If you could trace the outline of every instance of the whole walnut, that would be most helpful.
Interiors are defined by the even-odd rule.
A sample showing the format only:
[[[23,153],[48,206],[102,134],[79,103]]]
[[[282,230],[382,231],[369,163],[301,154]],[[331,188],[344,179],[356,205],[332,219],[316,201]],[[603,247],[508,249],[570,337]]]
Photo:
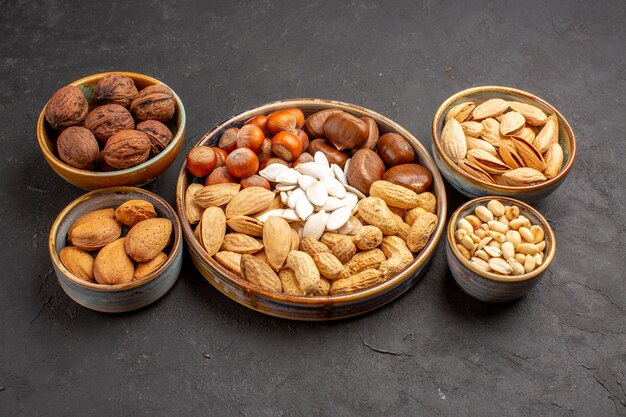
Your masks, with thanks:
[[[146,134],[137,130],[123,130],[112,135],[107,142],[103,152],[103,157],[106,163],[114,168],[121,169],[125,169],[139,164],[147,160],[150,152],[150,140]]]
[[[94,95],[97,102],[105,104],[110,103],[118,104],[125,107],[129,107],[130,103],[137,96],[138,91],[132,79],[124,75],[115,73],[111,73],[103,77],[97,84],[94,90]]]
[[[85,128],[77,126],[71,126],[64,130],[59,136],[57,140],[57,151],[61,160],[70,165],[76,168],[84,169],[88,169],[92,168],[98,157],[99,151],[99,145],[92,132]]]
[[[167,126],[160,122],[155,120],[146,120],[146,121],[139,123],[136,128],[146,134],[149,138],[151,142],[151,157],[159,153],[167,147],[173,138],[172,133]]]
[[[48,122],[53,128],[61,130],[62,128],[78,124],[86,115],[88,111],[88,104],[82,92],[78,87],[72,86],[65,86],[55,92],[46,106],[45,117]]]
[[[175,111],[175,103],[172,91],[167,87],[160,84],[149,86],[140,91],[136,97],[131,101],[130,111],[136,119],[142,121],[151,119],[163,122],[167,121],[172,118]]]
[[[107,104],[94,108],[84,119],[84,126],[91,131],[99,142],[106,143],[110,136],[119,131],[124,130],[133,129],[135,126],[133,117],[126,108],[118,104]]]

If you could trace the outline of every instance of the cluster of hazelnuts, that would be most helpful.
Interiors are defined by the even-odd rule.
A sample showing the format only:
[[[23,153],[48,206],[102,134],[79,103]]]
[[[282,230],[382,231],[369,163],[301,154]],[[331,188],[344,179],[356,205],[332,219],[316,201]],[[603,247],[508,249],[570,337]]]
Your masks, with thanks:
[[[93,91],[94,98],[90,104],[80,88],[73,86],[65,86],[55,92],[46,106],[45,117],[48,123],[52,128],[60,131],[56,145],[59,158],[64,162],[76,168],[88,170],[109,171],[124,169],[137,165],[158,154],[170,144],[173,138],[172,132],[164,123],[170,120],[175,112],[175,102],[173,92],[167,87],[161,84],[150,85],[138,91],[137,87],[132,79],[122,74],[110,73],[99,80]]]

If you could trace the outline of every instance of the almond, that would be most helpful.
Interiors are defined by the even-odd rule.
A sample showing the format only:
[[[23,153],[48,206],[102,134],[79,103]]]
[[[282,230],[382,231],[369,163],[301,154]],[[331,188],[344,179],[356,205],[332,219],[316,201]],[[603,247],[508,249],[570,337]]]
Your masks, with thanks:
[[[151,274],[160,268],[166,262],[168,258],[166,254],[161,251],[158,255],[151,260],[147,262],[139,263],[135,268],[133,276],[134,280],[137,280]]]
[[[247,235],[240,233],[229,233],[224,236],[222,244],[220,250],[225,251],[230,251],[243,254],[253,254],[263,249],[264,245],[259,241]]]
[[[225,268],[229,270],[238,274],[241,274],[241,261],[242,255],[238,253],[227,251],[219,251],[214,256],[216,261]]]
[[[512,135],[521,130],[525,125],[526,121],[523,115],[515,111],[511,111],[506,113],[505,113],[500,124],[500,133],[505,136]]]
[[[265,223],[263,227],[263,243],[268,261],[269,265],[276,271],[281,269],[291,249],[291,229],[287,221],[279,217],[270,217]]]
[[[71,244],[82,250],[91,251],[97,250],[118,239],[121,235],[121,225],[113,218],[104,217],[92,220],[74,227],[68,237]]]
[[[447,121],[442,130],[441,137],[441,145],[445,154],[452,159],[455,163],[465,158],[467,151],[467,145],[464,132],[460,123],[456,119],[452,118]]]
[[[253,255],[243,254],[241,259],[241,263],[240,267],[243,278],[253,284],[270,291],[281,292],[282,290],[282,285],[279,278],[269,265],[268,265]]]
[[[70,227],[68,231],[68,237],[71,238],[72,233],[75,228],[81,225],[89,222],[93,220],[110,219],[115,219],[115,210],[112,208],[106,208],[93,211],[83,215],[76,220]]]
[[[194,202],[193,195],[204,187],[200,184],[196,183],[191,183],[187,188],[185,195],[185,208],[184,206],[185,215],[190,224],[194,224],[198,223],[201,217],[203,209],[198,205]]]
[[[227,219],[242,215],[247,215],[260,212],[267,209],[270,204],[275,199],[275,195],[273,192],[261,187],[255,186],[242,190],[233,197],[226,207],[225,212]]]
[[[549,179],[557,176],[563,164],[564,156],[563,151],[561,147],[558,143],[553,143],[548,149],[544,155],[545,165],[545,169],[544,173],[545,177]]]
[[[89,253],[72,246],[66,246],[60,251],[59,256],[64,266],[75,276],[86,281],[94,281],[93,271],[94,265],[94,259]]]
[[[157,214],[153,205],[149,202],[142,200],[137,199],[133,200],[129,200],[118,207],[115,211],[115,216],[116,220],[125,226],[131,228],[141,221],[157,217]]]
[[[472,102],[464,102],[466,103],[461,103],[451,108],[446,115],[446,122],[452,118],[456,119],[460,123],[465,121],[470,117],[472,113],[475,108],[475,104]]]
[[[473,110],[472,115],[474,120],[480,120],[488,118],[492,118],[500,115],[504,113],[509,107],[509,103],[503,99],[496,98],[490,99],[480,104]]]
[[[131,282],[133,278],[134,268],[133,261],[127,254],[125,248],[125,242],[128,238],[120,238],[102,248],[96,257],[94,263],[94,276],[96,281],[101,284],[107,284],[111,285],[120,284]]]
[[[200,224],[201,226],[200,234],[202,243],[209,256],[215,255],[222,245],[226,232],[226,219],[223,210],[218,207],[210,207],[204,211]]]
[[[229,203],[235,195],[239,192],[241,185],[236,183],[221,183],[206,186],[196,192],[193,197],[194,202],[199,206],[204,208],[213,207],[218,207]]]
[[[227,224],[233,231],[246,234],[250,236],[259,237],[263,237],[263,229],[264,223],[255,218],[247,216],[236,216],[231,218],[226,221]]]
[[[509,105],[511,109],[521,114],[525,119],[527,124],[534,126],[539,126],[545,124],[547,120],[547,116],[543,111],[536,107],[532,105],[520,102],[514,101],[510,101]]]
[[[127,234],[125,244],[126,251],[129,256],[137,262],[147,262],[155,258],[166,247],[169,242],[172,229],[172,223],[169,219],[159,218],[155,218],[142,221],[136,224]]]
[[[508,185],[515,186],[521,186],[530,185],[544,181],[547,179],[542,173],[532,168],[524,167],[511,170],[502,174],[503,179],[505,180]]]

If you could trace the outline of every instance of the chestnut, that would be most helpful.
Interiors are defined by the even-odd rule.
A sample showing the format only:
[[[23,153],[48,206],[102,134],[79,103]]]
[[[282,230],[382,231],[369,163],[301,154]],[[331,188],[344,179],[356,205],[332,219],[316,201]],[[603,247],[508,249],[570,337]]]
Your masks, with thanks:
[[[313,155],[318,151],[324,153],[330,163],[339,165],[343,169],[345,165],[348,158],[347,154],[337,149],[325,139],[316,139],[311,141],[309,145],[309,152]]]
[[[366,124],[368,128],[368,136],[364,143],[358,149],[369,149],[373,150],[376,148],[379,137],[379,130],[376,121],[369,117],[366,116],[359,119]]]
[[[280,158],[276,157],[271,157],[262,162],[259,168],[261,170],[272,164],[276,164],[276,163],[284,165],[288,167],[290,166],[288,162]]]
[[[238,147],[236,141],[239,128],[234,128],[234,127],[225,130],[222,134],[217,145],[228,153],[232,152],[232,151]]]
[[[377,144],[377,153],[383,160],[388,167],[392,167],[396,165],[412,163],[415,157],[413,148],[411,146],[401,135],[394,133],[387,133],[380,137]]]
[[[397,165],[391,168],[383,175],[383,179],[390,182],[403,186],[417,193],[425,192],[429,190],[432,183],[432,175],[430,171],[421,165],[412,163]]]
[[[295,117],[296,121],[296,127],[297,129],[301,129],[304,127],[305,119],[303,112],[298,108],[289,108],[284,110],[289,112]]]
[[[363,144],[368,137],[368,127],[363,121],[348,113],[343,112],[330,115],[324,123],[324,136],[340,150],[345,149],[352,149],[357,148]]]
[[[268,190],[271,190],[270,183],[264,178],[258,175],[252,175],[246,178],[245,178],[240,181],[241,187],[243,189],[254,186],[257,186],[265,188]]]
[[[275,135],[272,141],[272,152],[286,161],[292,161],[299,157],[302,152],[302,142],[294,133],[283,131]]]
[[[238,179],[234,177],[229,173],[227,167],[221,167],[215,168],[207,178],[205,184],[206,185],[211,185],[223,183],[237,183]]]
[[[217,162],[217,157],[214,151],[210,147],[204,146],[198,146],[191,149],[188,154],[186,159],[188,171],[194,176],[199,177],[203,177],[211,173],[216,166]]]
[[[216,154],[217,160],[216,168],[225,166],[225,161],[228,155],[228,154],[224,149],[217,147],[211,147],[211,149],[213,149]]]
[[[296,118],[292,112],[287,109],[279,110],[272,113],[267,117],[266,126],[271,134],[275,135],[282,131],[286,131],[290,132],[295,131],[297,122]]]
[[[385,165],[381,158],[373,151],[369,149],[362,149],[357,151],[351,159],[346,174],[348,184],[356,188],[364,194],[369,196],[369,190],[372,183],[382,179],[385,172]]]
[[[296,134],[300,140],[302,144],[302,152],[306,151],[309,145],[309,138],[307,134],[302,130],[300,129],[296,129]]]
[[[306,119],[304,129],[307,134],[310,138],[319,138],[324,137],[324,131],[323,127],[326,120],[331,114],[338,113],[342,112],[342,110],[336,109],[329,109],[314,113]]]
[[[257,126],[253,124],[249,124],[243,126],[237,133],[236,142],[237,148],[248,148],[255,153],[259,152],[263,143],[265,136],[262,130]]]
[[[292,167],[295,168],[298,164],[308,162],[313,162],[314,160],[313,156],[311,154],[304,152],[306,153],[303,153],[293,162]]]
[[[250,148],[237,148],[229,154],[226,160],[226,167],[231,175],[237,178],[246,178],[256,173],[259,167],[259,161],[257,155]]]
[[[258,126],[263,131],[266,136],[270,133],[268,132],[266,124],[267,120],[267,116],[263,115],[257,115],[248,120],[244,123],[244,126],[250,124],[252,124]]]

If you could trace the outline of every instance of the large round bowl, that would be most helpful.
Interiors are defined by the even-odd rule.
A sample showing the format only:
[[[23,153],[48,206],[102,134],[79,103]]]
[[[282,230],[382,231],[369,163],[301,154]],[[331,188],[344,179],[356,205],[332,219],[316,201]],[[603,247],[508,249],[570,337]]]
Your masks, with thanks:
[[[509,197],[527,201],[535,201],[545,197],[557,189],[564,181],[574,163],[576,156],[576,141],[574,133],[569,123],[557,109],[543,99],[531,93],[509,87],[491,86],[481,86],[464,90],[453,95],[444,101],[435,113],[432,124],[432,151],[435,161],[441,172],[448,182],[461,193],[471,198],[492,195]],[[559,126],[559,143],[563,149],[564,159],[562,168],[555,177],[538,184],[526,186],[509,186],[490,183],[471,176],[456,165],[443,151],[441,144],[441,134],[447,113],[450,109],[458,104],[470,101],[477,102],[482,102],[494,98],[499,98],[510,101],[517,101],[533,105],[539,108],[549,115],[556,114]]]
[[[479,198],[466,202],[454,212],[449,221],[447,233],[446,253],[449,267],[456,282],[466,293],[479,300],[486,302],[508,302],[521,297],[527,293],[540,281],[554,257],[556,252],[556,242],[555,235],[548,221],[536,209],[521,201],[508,198],[491,196]],[[528,218],[533,225],[539,225],[544,229],[546,245],[544,259],[541,265],[531,272],[516,276],[507,276],[480,270],[462,256],[456,245],[454,233],[459,219],[474,213],[475,208],[479,205],[486,206],[491,199],[499,200],[503,205],[515,205],[519,207],[521,214]]]
[[[193,235],[193,231],[184,214],[184,197],[189,179],[185,165],[181,168],[176,191],[176,207],[182,221],[183,232],[193,261],[200,273],[221,292],[239,303],[257,311],[274,316],[298,320],[328,320],[345,318],[362,314],[382,306],[398,297],[414,285],[423,275],[431,261],[436,246],[441,236],[445,225],[446,207],[446,196],[443,181],[433,161],[424,147],[409,131],[393,121],[373,111],[349,103],[318,99],[288,99],[274,102],[246,111],[223,122],[207,133],[198,142],[196,146],[217,143],[223,131],[228,128],[241,126],[243,122],[256,115],[267,114],[283,108],[298,107],[307,116],[318,111],[329,109],[340,109],[359,117],[369,116],[378,123],[380,134],[394,132],[405,138],[414,149],[420,163],[432,172],[433,180],[431,190],[437,198],[437,213],[439,217],[437,226],[427,245],[406,270],[387,281],[359,292],[346,295],[303,297],[292,296],[267,291],[253,285],[224,268],[207,255],[205,251]]]
[[[56,151],[56,139],[59,133],[49,125],[45,118],[46,105],[42,110],[37,123],[37,132],[38,142],[45,159],[55,172],[68,182],[80,188],[88,190],[117,186],[144,185],[154,180],[170,166],[180,152],[185,134],[186,120],[185,110],[182,102],[174,91],[175,107],[174,116],[166,124],[173,133],[173,140],[164,150],[157,155],[138,165],[127,169],[105,172],[85,170],[70,166],[58,158]],[[90,104],[93,100],[95,85],[110,72],[95,74],[75,81],[69,84],[80,88]],[[129,72],[116,72],[132,79],[139,90],[151,85],[165,83],[146,75]]]
[[[115,187],[93,191],[86,194],[71,202],[59,215],[51,227],[48,244],[50,257],[59,283],[68,296],[80,305],[96,311],[116,313],[139,309],[161,298],[176,282],[182,266],[182,242],[180,222],[174,210],[165,200],[151,192],[136,187]],[[140,199],[152,203],[159,217],[169,219],[172,223],[172,235],[171,242],[165,251],[168,256],[167,261],[152,273],[140,279],[125,284],[107,285],[82,280],[70,272],[61,262],[59,253],[67,244],[67,233],[71,225],[81,216],[92,211],[104,208],[116,207],[131,199]]]

